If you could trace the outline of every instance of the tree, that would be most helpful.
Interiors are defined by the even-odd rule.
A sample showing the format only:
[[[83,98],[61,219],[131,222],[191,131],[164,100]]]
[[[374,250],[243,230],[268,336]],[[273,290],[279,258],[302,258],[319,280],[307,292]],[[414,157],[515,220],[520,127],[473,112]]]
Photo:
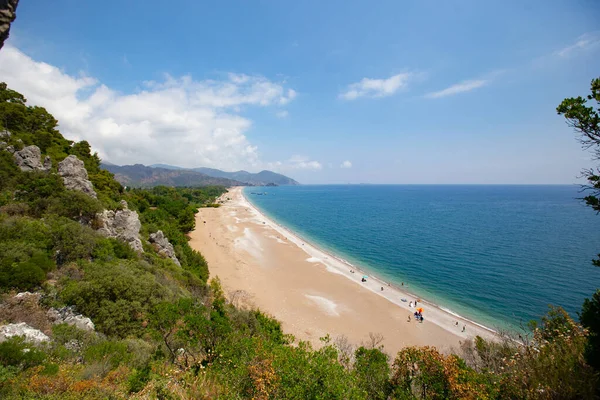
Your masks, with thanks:
[[[565,98],[557,108],[558,115],[563,115],[567,120],[567,124],[573,128],[580,135],[579,140],[585,150],[591,150],[593,155],[593,160],[600,162],[600,77],[591,81],[591,93],[584,98],[580,96],[576,98]],[[583,170],[583,176],[587,179],[589,184],[585,188],[591,192],[584,199],[586,203],[596,211],[600,213],[600,165],[595,168],[587,169]],[[599,258],[593,261],[594,265],[600,267],[600,253]],[[593,105],[588,106],[588,102],[592,104],[595,100],[596,110]]]
[[[565,98],[557,108],[558,115],[564,115],[569,125],[580,135],[579,140],[585,150],[591,150],[595,161],[600,162],[600,78],[591,80],[591,93],[585,97]],[[580,316],[580,322],[588,331],[588,337],[585,352],[586,362],[600,372],[600,289],[590,299],[585,299]],[[584,199],[587,205],[600,213],[600,165],[595,168],[587,169],[582,172],[588,182],[586,189],[590,192]],[[600,267],[600,253],[597,259],[591,261],[595,266]],[[594,110],[594,101],[596,106]]]

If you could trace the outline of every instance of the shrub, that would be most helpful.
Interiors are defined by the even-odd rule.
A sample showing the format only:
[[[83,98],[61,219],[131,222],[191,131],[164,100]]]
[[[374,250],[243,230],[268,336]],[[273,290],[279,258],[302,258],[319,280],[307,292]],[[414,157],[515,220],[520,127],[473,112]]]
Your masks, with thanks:
[[[70,281],[61,294],[65,302],[76,306],[79,311],[93,319],[96,325],[97,329],[107,334],[122,337],[141,334],[143,328],[142,323],[145,319],[147,311],[166,297],[165,289],[155,281],[155,277],[141,268],[140,264],[134,261],[123,261],[113,264],[98,265],[90,263],[84,266],[85,275],[82,281]]]
[[[31,344],[25,342],[23,338],[19,337],[12,337],[1,343],[0,344],[0,365],[7,367],[16,367],[20,369],[26,369],[43,363],[46,358],[46,354]]]
[[[361,346],[356,350],[355,355],[354,372],[357,378],[358,384],[368,395],[369,399],[379,399],[386,400],[390,391],[389,384],[390,367],[389,369],[388,356],[379,349],[375,348],[369,349]]]

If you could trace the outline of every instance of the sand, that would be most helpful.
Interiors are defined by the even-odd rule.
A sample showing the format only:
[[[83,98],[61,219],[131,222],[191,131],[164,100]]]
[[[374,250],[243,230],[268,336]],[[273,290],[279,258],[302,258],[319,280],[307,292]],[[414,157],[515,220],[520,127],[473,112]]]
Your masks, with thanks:
[[[434,346],[446,353],[458,347],[460,342],[478,335],[492,340],[495,336],[493,331],[453,314],[425,301],[420,301],[417,306],[423,308],[424,323],[419,323],[411,316],[416,309],[408,307],[417,297],[370,276],[365,283],[360,282],[363,274],[357,266],[350,266],[342,260],[317,248],[264,216],[245,199],[241,188],[233,188],[221,198],[225,203],[219,208],[201,208],[196,217],[196,228],[190,235],[190,245],[203,254],[208,263],[211,277],[219,277],[230,300],[238,306],[256,307],[281,321],[284,332],[293,334],[297,340],[310,341],[316,348],[322,344],[319,338],[329,334],[333,340],[344,335],[353,345],[370,344],[372,336],[382,336],[385,351],[392,355],[405,346]]]

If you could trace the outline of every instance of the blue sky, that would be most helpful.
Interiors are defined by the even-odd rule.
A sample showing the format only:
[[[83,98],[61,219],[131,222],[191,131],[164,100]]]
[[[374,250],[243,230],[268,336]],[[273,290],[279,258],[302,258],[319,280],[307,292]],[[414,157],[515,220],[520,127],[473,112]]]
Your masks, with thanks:
[[[591,79],[600,75],[600,3],[594,0],[566,1],[286,1],[123,1],[31,0],[20,3],[8,45],[0,53],[0,77],[34,103],[42,105],[57,116],[66,137],[88,140],[104,159],[119,164],[166,163],[188,167],[207,166],[230,170],[276,170],[308,183],[574,183],[582,167],[592,166],[591,155],[583,151],[555,109],[564,97],[587,94]]]

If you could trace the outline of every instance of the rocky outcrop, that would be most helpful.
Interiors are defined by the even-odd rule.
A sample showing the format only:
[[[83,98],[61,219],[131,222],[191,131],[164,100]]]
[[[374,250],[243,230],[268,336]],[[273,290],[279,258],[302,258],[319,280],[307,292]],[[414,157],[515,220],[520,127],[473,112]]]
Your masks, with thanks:
[[[150,234],[149,240],[155,247],[159,255],[172,259],[178,266],[182,266],[181,265],[175,254],[174,249],[172,245],[164,235],[162,231],[160,230],[155,233]]]
[[[74,313],[74,307],[65,307],[58,309],[50,308],[47,313],[48,318],[55,324],[68,323],[66,324],[72,325],[82,330],[91,332],[95,331],[95,326],[91,319],[82,315]]]
[[[3,47],[4,43],[9,37],[10,26],[12,22],[16,19],[16,11],[18,4],[19,0],[0,0],[0,49]]]
[[[11,132],[5,129],[5,130],[0,131],[0,138],[4,138],[6,139],[10,137],[11,136]]]
[[[32,171],[36,170],[43,171],[49,171],[51,167],[51,160],[47,155],[43,164],[41,161],[41,153],[40,148],[34,145],[26,147],[19,151],[14,151],[13,156],[18,167],[23,171]]]
[[[12,337],[19,336],[23,336],[27,342],[31,342],[37,344],[50,341],[49,337],[39,330],[35,329],[31,327],[26,323],[22,322],[23,323],[17,323],[5,325],[0,328],[0,342],[3,342],[8,339]]]
[[[58,164],[58,174],[63,177],[64,184],[67,189],[80,191],[96,199],[97,195],[93,188],[92,184],[89,180],[87,170],[85,169],[83,161],[79,160],[75,155],[70,155]]]
[[[97,231],[107,237],[117,238],[126,242],[137,252],[143,252],[143,248],[142,243],[139,237],[139,232],[141,225],[137,212],[129,210],[126,202],[122,199],[121,203],[123,210],[105,210],[97,215],[97,221],[101,227]]]

